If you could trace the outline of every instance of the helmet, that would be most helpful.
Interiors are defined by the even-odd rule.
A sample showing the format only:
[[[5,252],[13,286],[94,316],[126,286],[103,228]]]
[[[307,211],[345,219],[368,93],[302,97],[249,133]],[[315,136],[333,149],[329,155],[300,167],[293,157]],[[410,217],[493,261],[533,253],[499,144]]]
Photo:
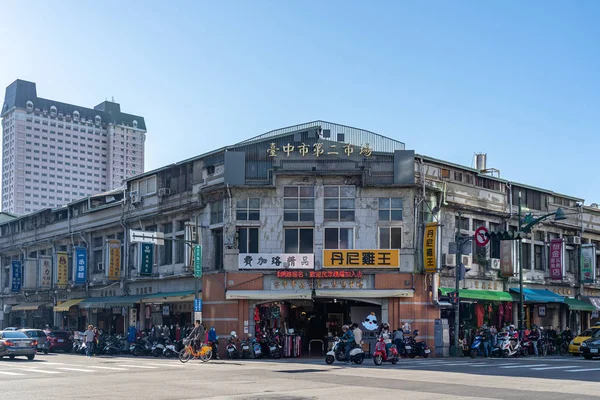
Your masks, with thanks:
[[[515,329],[515,325],[512,324],[508,327],[514,329]]]
[[[348,325],[343,325],[342,328],[343,331],[347,331],[349,329]]]

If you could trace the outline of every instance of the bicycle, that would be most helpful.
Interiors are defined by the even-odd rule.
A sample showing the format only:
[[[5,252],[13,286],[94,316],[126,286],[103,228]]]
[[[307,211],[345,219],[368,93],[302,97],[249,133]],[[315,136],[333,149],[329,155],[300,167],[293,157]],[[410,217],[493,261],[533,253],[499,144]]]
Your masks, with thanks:
[[[186,363],[191,358],[199,358],[203,362],[209,361],[212,357],[212,346],[203,343],[198,351],[195,350],[192,345],[190,340],[186,339],[184,342],[184,348],[179,354],[179,359],[182,363]]]

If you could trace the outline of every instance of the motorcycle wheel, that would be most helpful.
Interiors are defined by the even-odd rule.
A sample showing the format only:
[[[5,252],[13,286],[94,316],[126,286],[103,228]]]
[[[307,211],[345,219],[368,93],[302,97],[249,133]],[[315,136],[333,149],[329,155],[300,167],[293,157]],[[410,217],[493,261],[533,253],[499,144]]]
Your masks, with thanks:
[[[374,364],[377,365],[381,365],[383,361],[381,355],[375,355],[373,358]]]
[[[152,355],[155,357],[159,357],[161,353],[162,352],[158,349],[156,349],[152,351]]]
[[[280,359],[281,357],[281,355],[279,351],[278,351],[274,353],[273,356],[274,359]]]
[[[475,358],[477,355],[478,354],[478,350],[476,349],[471,349],[469,354],[471,358]]]
[[[428,358],[429,356],[429,354],[423,354],[422,358],[423,357],[424,358]]]
[[[172,350],[167,350],[164,352],[164,356],[167,358],[171,358],[175,355],[174,354]]]
[[[362,364],[364,360],[364,354],[362,355],[355,360],[354,359],[355,364]]]
[[[395,365],[398,363],[398,358],[393,359],[391,362],[394,366]]]
[[[414,359],[416,356],[416,354],[412,353],[409,355],[409,358]]]
[[[132,351],[132,355],[138,357],[136,356],[141,356],[142,352],[141,349],[136,347]]]
[[[334,363],[335,359],[334,356],[330,355],[327,355],[325,359],[326,364],[330,365]]]
[[[508,358],[510,353],[509,350],[504,350],[502,353],[502,357],[504,358]]]

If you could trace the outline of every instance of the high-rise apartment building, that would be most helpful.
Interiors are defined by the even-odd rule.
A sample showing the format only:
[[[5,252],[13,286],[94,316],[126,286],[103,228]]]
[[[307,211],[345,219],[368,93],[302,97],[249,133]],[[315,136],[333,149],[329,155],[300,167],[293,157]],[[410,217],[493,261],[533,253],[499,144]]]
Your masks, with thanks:
[[[144,148],[146,128],[144,118],[122,112],[118,103],[105,101],[92,109],[38,97],[35,83],[21,80],[17,80],[6,88],[5,98],[0,114],[2,118],[2,211],[17,214],[26,214],[40,209],[61,206],[79,198],[103,192],[121,186],[124,179],[144,172]]]

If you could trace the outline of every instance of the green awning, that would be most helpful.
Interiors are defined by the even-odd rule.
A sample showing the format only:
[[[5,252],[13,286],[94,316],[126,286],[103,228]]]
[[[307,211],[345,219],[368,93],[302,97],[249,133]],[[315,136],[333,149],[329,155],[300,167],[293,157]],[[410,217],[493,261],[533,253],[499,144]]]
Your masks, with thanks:
[[[512,302],[513,300],[512,296],[506,292],[494,291],[486,290],[464,289],[459,289],[459,298],[477,300],[501,301],[502,302]],[[453,288],[439,288],[442,295],[447,295],[456,290]]]
[[[580,311],[597,311],[596,307],[591,304],[581,300],[573,298],[565,297],[564,300],[565,304],[567,304],[571,310]]]
[[[101,297],[91,297],[86,299],[79,303],[79,308],[104,308],[129,307],[140,300],[143,296],[137,295],[135,296],[123,296]]]
[[[194,293],[193,289],[187,291],[167,292],[163,292],[151,294],[143,295],[141,301],[145,303],[148,302],[165,303],[187,301],[193,301]]]

